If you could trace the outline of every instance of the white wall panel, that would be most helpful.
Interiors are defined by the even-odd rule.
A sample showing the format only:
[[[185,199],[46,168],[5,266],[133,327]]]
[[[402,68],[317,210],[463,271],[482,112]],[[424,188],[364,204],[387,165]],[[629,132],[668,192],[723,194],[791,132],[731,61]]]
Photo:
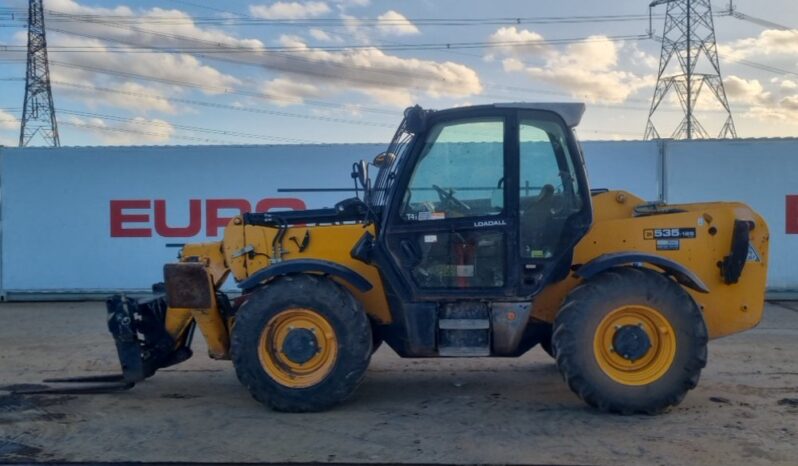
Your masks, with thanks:
[[[583,143],[590,185],[592,189],[602,188],[626,190],[650,201],[659,199],[660,185],[660,163],[659,150],[657,142],[647,141],[598,141]]]
[[[2,287],[4,291],[41,290],[45,291],[80,290],[147,289],[150,284],[161,280],[161,264],[174,260],[178,249],[165,247],[170,244],[220,239],[220,235],[208,236],[208,200],[242,199],[254,206],[261,199],[301,198],[309,208],[331,205],[350,193],[294,193],[281,190],[301,188],[347,188],[354,185],[350,175],[352,161],[372,157],[385,147],[369,145],[334,145],[326,146],[71,148],[57,149],[2,149],[0,165],[2,176]],[[201,232],[190,237],[166,238],[155,232],[154,201],[165,200],[167,222],[171,226],[189,226],[189,206],[192,199],[201,201]],[[151,230],[146,237],[111,237],[111,201],[149,201],[149,208],[124,210],[124,214],[147,216],[142,222],[125,222],[125,228]],[[236,211],[222,210],[220,214],[235,215]]]
[[[2,214],[2,292],[12,294],[22,292],[106,292],[145,289],[161,278],[161,265],[174,259],[178,249],[166,245],[219,239],[219,235],[207,235],[214,200],[242,200],[253,208],[262,199],[299,199],[309,208],[328,206],[349,195],[351,163],[362,158],[369,159],[384,149],[385,145],[329,145],[319,146],[139,147],[32,149],[0,148],[0,206]],[[798,289],[798,235],[785,235],[785,196],[798,193],[798,140],[746,140],[705,142],[668,142],[665,147],[666,183],[663,187],[658,143],[652,142],[584,142],[592,188],[626,189],[646,199],[656,201],[664,187],[670,202],[721,200],[742,200],[761,212],[770,224],[772,235],[770,286],[775,289]],[[140,237],[112,235],[111,201],[136,201],[145,208],[126,208],[120,212],[131,217],[120,224]],[[165,207],[166,227],[194,227],[188,237],[165,237],[155,218],[161,207]],[[234,216],[235,210],[221,209],[220,217]],[[338,191],[311,192],[304,189],[342,189]],[[196,208],[192,218],[192,199]]]
[[[771,235],[771,248],[768,285],[771,290],[798,290],[798,234],[786,235],[786,196],[798,194],[798,140],[792,139],[776,140],[756,140],[673,142],[668,143],[666,154],[667,200],[673,203],[709,201],[741,201],[751,206],[762,215],[768,223]]]

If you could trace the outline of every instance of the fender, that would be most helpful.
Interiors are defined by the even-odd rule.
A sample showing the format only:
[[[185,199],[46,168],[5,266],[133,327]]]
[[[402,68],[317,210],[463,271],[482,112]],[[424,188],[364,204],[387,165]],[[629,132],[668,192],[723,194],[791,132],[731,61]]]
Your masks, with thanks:
[[[373,285],[361,275],[349,268],[333,262],[316,259],[295,259],[268,266],[258,271],[237,285],[245,292],[249,292],[256,288],[265,281],[280,276],[299,273],[319,273],[333,276],[342,279],[363,293],[372,289]]]
[[[629,264],[644,263],[652,265],[664,271],[672,276],[681,284],[696,291],[703,293],[709,293],[709,289],[696,274],[682,265],[670,259],[654,254],[629,251],[621,251],[623,252],[608,253],[595,258],[577,269],[575,273],[579,278],[588,279],[600,273],[613,267]]]

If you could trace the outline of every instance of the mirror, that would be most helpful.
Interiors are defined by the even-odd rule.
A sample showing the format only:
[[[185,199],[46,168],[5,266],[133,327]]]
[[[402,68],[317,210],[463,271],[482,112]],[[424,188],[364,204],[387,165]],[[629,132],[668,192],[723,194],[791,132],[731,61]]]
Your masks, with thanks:
[[[361,160],[353,165],[353,170],[350,176],[357,181],[364,190],[369,190],[369,185],[368,164],[365,160]]]
[[[395,161],[396,157],[395,153],[388,152],[384,152],[377,155],[374,159],[372,163],[376,168],[382,168],[390,166]]]

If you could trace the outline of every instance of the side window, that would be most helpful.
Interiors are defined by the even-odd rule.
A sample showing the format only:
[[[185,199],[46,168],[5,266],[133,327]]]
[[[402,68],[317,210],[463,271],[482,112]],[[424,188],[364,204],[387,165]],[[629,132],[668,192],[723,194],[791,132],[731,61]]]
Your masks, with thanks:
[[[404,197],[401,215],[406,221],[424,221],[458,217],[499,215],[504,209],[504,121],[500,118],[466,120],[442,124],[433,128],[428,135]]]
[[[578,182],[563,127],[555,121],[531,119],[522,119],[519,130],[520,144],[520,200],[519,204],[521,243],[521,257],[547,259],[555,254],[567,220],[574,213],[580,211],[581,205]]]

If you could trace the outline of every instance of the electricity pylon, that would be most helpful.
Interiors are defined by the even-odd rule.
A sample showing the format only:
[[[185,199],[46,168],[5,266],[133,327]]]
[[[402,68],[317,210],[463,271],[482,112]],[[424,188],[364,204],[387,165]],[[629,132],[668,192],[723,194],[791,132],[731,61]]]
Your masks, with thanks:
[[[710,138],[709,134],[696,117],[695,112],[702,90],[708,89],[726,113],[725,121],[717,138],[736,138],[737,134],[723,83],[719,64],[711,4],[710,0],[655,0],[650,5],[650,9],[666,3],[667,8],[663,36],[658,78],[648,118],[644,139],[660,139],[660,134],[653,122],[653,118],[665,97],[675,91],[685,116],[670,137],[677,139]],[[675,56],[680,70],[673,74],[666,74]],[[695,70],[702,63],[707,72],[700,73]]]
[[[43,6],[43,0],[29,0],[26,84],[22,118],[21,122],[19,146],[24,147],[29,146],[37,135],[42,138],[48,146],[59,147],[60,143],[50,81]]]

